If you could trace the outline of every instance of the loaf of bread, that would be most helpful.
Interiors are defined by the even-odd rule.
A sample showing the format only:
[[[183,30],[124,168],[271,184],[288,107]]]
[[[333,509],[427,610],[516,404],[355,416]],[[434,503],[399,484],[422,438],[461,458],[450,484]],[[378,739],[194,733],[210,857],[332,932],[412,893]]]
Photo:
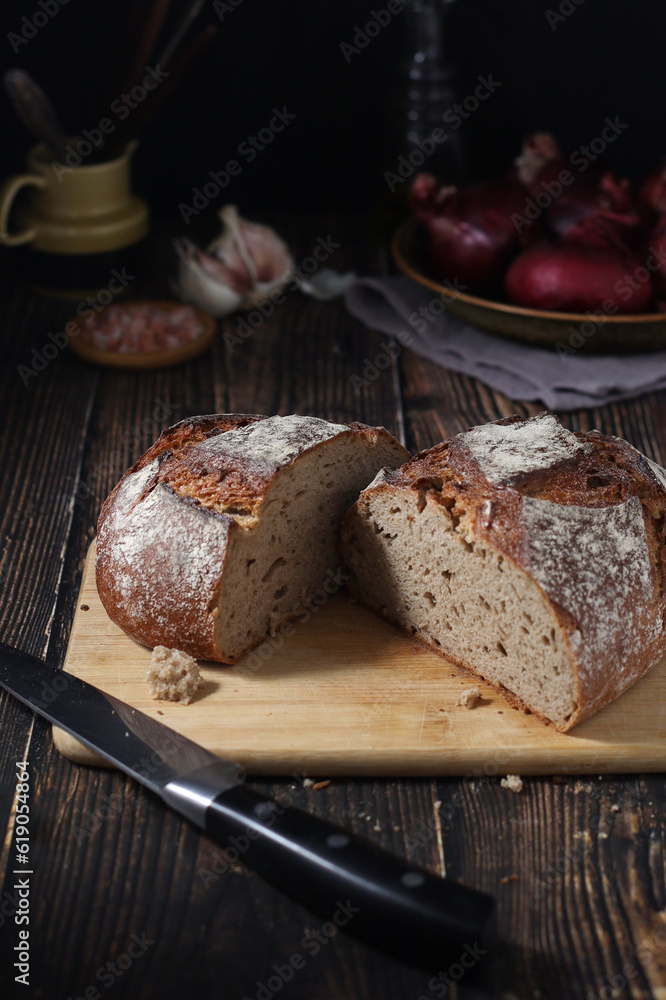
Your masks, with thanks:
[[[352,593],[364,603],[452,661],[486,680],[513,705],[531,711],[565,732],[612,701],[650,669],[666,650],[665,539],[666,473],[623,440],[592,431],[571,433],[545,412],[529,420],[511,418],[476,427],[422,453],[396,471],[382,470],[349,512],[342,530],[344,566]]]
[[[188,419],[167,430],[158,441],[125,475],[104,504],[99,518],[96,566],[97,591],[108,614],[125,632],[144,645],[174,647],[198,658],[231,663],[302,612],[312,592],[329,576],[339,579],[339,530],[347,509],[380,468],[400,466],[410,455],[384,428],[336,424],[317,418],[300,416],[216,415]]]

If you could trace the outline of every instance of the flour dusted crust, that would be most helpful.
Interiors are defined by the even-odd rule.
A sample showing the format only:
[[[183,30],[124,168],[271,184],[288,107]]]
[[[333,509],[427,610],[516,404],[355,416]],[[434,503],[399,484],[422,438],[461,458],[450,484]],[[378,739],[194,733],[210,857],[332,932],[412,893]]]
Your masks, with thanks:
[[[332,423],[318,418],[298,416],[216,415],[188,419],[167,430],[125,475],[106,501],[99,517],[96,568],[98,592],[108,615],[126,632],[144,645],[174,647],[200,659],[235,662],[243,653],[302,610],[295,598],[289,603],[291,551],[273,551],[290,505],[295,517],[291,534],[318,541],[316,518],[322,518],[320,549],[327,557],[326,570],[337,568],[337,535],[344,512],[383,464],[401,464],[409,454],[382,428]],[[257,607],[271,586],[277,603],[258,621]],[[319,582],[301,566],[302,598]],[[304,513],[300,493],[314,495],[319,488],[318,507]],[[221,634],[221,623],[228,612],[233,642]],[[293,477],[310,463],[309,481],[298,484]],[[236,635],[245,617],[249,623],[246,635]],[[336,552],[336,566],[330,566],[329,548]],[[296,484],[290,493],[284,493],[292,479]],[[312,482],[314,468],[322,483]],[[262,557],[268,561],[259,573]],[[257,551],[250,551],[256,538]]]
[[[342,534],[349,564],[353,563],[362,519],[381,521],[387,562],[404,510],[430,514],[442,533],[451,532],[472,551],[476,545],[501,568],[501,559],[537,584],[549,605],[557,635],[564,637],[574,678],[574,707],[568,717],[555,719],[557,727],[565,731],[600,709],[629,687],[658,661],[666,649],[665,545],[666,473],[626,442],[594,431],[572,433],[561,426],[554,416],[543,413],[529,420],[510,418],[473,429],[420,454],[398,470],[385,472],[363,493],[347,518]],[[385,599],[359,589],[352,579],[355,595],[405,628],[410,615],[406,611],[398,615]],[[491,681],[514,705],[533,708],[473,663],[460,659],[461,665]],[[423,618],[410,632],[442,653],[432,630],[422,628]]]
[[[153,447],[128,471],[103,505],[98,524],[96,575],[97,589],[107,613],[123,630],[144,645],[177,648],[201,659],[215,659],[212,621],[208,621],[208,609],[214,601],[234,519],[231,515],[218,513],[214,508],[198,507],[186,492],[177,493],[169,480],[191,483],[197,445],[215,434],[242,428],[262,418],[258,415],[224,416],[187,419],[164,432]]]
[[[586,698],[589,715],[601,707],[607,696],[603,663],[607,664],[618,694],[636,679],[634,673],[645,649],[661,639],[663,627],[662,615],[654,613],[655,579],[642,505],[636,495],[610,507],[562,506],[551,501],[523,497],[523,521],[527,546],[526,563],[535,579],[549,596],[578,626],[569,633],[569,642],[577,660],[580,693]]]
[[[489,483],[506,484],[528,473],[551,468],[561,461],[567,460],[585,450],[585,446],[570,432],[560,425],[553,415],[544,414],[534,419],[511,424],[511,432],[507,433],[506,424],[490,423],[473,428],[461,436],[464,447],[479,465]]]

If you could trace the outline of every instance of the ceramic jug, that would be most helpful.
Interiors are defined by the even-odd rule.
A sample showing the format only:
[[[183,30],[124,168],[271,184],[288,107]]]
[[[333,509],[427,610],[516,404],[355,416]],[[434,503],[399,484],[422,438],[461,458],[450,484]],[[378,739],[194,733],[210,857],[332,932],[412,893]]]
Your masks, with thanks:
[[[71,167],[55,161],[44,145],[35,146],[27,155],[27,172],[9,178],[0,190],[0,246],[18,248],[22,253],[22,270],[35,285],[71,293],[103,287],[113,267],[137,268],[137,249],[149,232],[148,208],[145,202],[131,191],[130,160],[137,143],[130,143],[120,156],[112,161]],[[31,188],[29,197],[12,212],[16,197],[23,188]]]

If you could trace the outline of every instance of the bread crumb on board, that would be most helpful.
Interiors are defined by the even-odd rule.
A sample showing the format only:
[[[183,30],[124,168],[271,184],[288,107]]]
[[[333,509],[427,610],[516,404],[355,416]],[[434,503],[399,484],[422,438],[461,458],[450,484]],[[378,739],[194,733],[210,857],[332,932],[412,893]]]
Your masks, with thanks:
[[[509,774],[504,778],[501,779],[501,787],[505,788],[519,794],[523,789],[523,779],[518,775]]]
[[[462,692],[458,700],[458,705],[469,709],[473,709],[481,699],[481,696],[478,687],[474,686]]]
[[[150,696],[156,700],[172,701],[189,704],[197,690],[204,686],[205,682],[201,675],[196,661],[192,656],[176,649],[171,649],[164,646],[156,646],[152,653],[151,664],[146,675]]]

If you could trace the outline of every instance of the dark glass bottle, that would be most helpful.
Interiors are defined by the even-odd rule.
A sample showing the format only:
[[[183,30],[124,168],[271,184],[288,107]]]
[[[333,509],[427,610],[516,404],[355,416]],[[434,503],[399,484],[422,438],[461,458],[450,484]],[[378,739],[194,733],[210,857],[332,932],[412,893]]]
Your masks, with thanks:
[[[459,183],[462,170],[462,153],[459,133],[454,126],[459,119],[447,113],[455,101],[454,69],[448,54],[447,39],[447,9],[453,0],[406,0],[404,12],[402,54],[396,61],[387,125],[386,164],[381,181],[380,212],[383,229],[395,226],[406,213],[409,189],[415,176],[424,171],[435,174],[444,183]]]

